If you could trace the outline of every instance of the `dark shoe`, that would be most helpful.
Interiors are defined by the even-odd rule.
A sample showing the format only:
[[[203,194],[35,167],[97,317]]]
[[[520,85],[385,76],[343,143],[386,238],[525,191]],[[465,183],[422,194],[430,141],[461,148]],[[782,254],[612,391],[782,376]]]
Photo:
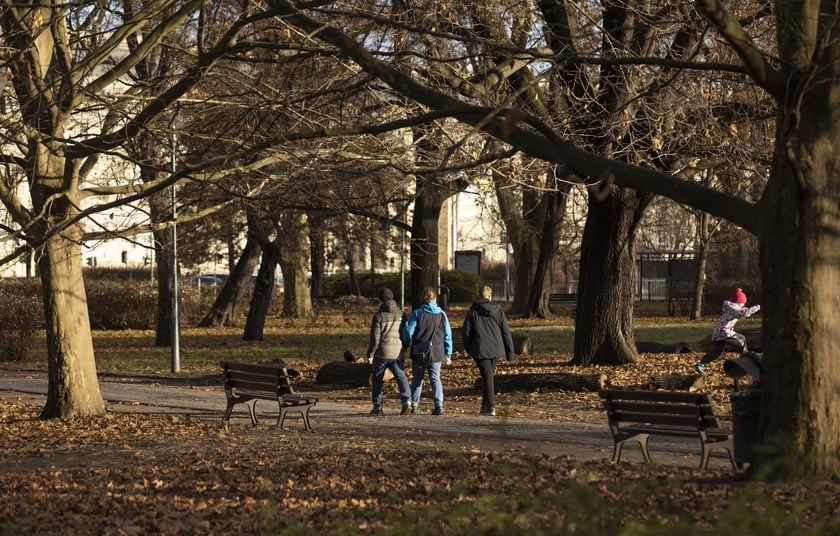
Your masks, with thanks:
[[[693,367],[698,374],[702,376],[706,375],[705,371],[705,367],[704,364],[698,362],[698,363],[694,364]]]
[[[441,407],[435,407],[431,413],[433,415],[442,415],[443,413],[443,408]]]
[[[374,406],[372,410],[370,411],[370,415],[383,415],[384,413],[381,407],[378,406]]]
[[[480,415],[496,416],[495,408],[490,406],[486,406],[481,408]]]
[[[404,404],[402,407],[400,414],[403,415],[410,415],[413,411],[413,407],[409,404]]]

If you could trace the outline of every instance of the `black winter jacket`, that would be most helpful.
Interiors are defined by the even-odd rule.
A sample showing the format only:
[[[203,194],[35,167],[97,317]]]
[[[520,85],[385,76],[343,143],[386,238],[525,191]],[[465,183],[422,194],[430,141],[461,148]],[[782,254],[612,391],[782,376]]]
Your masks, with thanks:
[[[499,305],[483,298],[475,301],[466,315],[462,329],[462,335],[465,349],[473,358],[482,359],[488,359],[504,357],[511,361],[514,356],[514,351],[512,337],[508,322],[504,313]]]

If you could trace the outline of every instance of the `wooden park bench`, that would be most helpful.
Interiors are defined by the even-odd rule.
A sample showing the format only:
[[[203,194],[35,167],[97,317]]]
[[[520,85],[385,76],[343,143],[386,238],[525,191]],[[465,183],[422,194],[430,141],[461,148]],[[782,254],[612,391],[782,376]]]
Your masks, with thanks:
[[[577,301],[577,293],[550,293],[548,300],[548,306],[551,311],[554,312],[554,307],[565,304],[569,304],[576,305]],[[573,309],[572,314],[573,318],[575,314]]]
[[[606,407],[609,425],[614,441],[613,463],[619,463],[623,446],[629,442],[637,442],[641,447],[644,460],[648,463],[652,462],[648,449],[648,440],[650,435],[693,437],[699,438],[702,446],[701,469],[708,469],[711,452],[717,449],[726,449],[734,470],[740,466],[735,461],[733,436],[731,430],[723,428],[707,394],[685,392],[607,389],[598,391]]]
[[[289,411],[301,413],[306,431],[312,430],[309,420],[309,411],[317,402],[318,398],[296,394],[293,389],[288,371],[284,366],[277,364],[255,364],[228,362],[223,361],[219,364],[224,370],[224,387],[227,399],[227,407],[222,421],[228,422],[235,404],[243,403],[247,405],[252,423],[258,424],[255,410],[256,400],[276,400],[279,405],[279,415],[277,423],[277,427],[282,429],[284,421]]]

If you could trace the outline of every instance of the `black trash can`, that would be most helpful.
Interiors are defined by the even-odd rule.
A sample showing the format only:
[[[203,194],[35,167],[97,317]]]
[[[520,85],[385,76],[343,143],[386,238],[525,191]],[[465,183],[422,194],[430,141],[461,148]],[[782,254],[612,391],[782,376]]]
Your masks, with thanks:
[[[449,288],[446,286],[441,286],[439,289],[437,301],[438,306],[446,312],[448,308],[449,294]]]
[[[737,463],[752,462],[753,450],[757,437],[761,398],[761,389],[756,389],[733,392],[730,396],[732,408],[734,456]]]

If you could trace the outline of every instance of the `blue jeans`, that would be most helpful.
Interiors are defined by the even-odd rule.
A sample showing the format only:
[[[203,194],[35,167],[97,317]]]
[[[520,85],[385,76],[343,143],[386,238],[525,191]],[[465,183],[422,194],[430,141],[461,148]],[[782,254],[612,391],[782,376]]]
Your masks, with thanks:
[[[382,407],[382,394],[383,380],[386,369],[391,371],[397,383],[401,400],[403,405],[410,404],[411,394],[407,377],[404,371],[404,359],[402,358],[391,360],[379,358],[374,358],[372,368],[372,401],[374,406],[378,407]]]
[[[416,408],[419,402],[421,396],[425,373],[427,369],[432,390],[432,394],[435,408],[443,408],[443,386],[440,378],[441,362],[436,362],[426,367],[419,364],[412,359],[411,401],[412,406]]]

